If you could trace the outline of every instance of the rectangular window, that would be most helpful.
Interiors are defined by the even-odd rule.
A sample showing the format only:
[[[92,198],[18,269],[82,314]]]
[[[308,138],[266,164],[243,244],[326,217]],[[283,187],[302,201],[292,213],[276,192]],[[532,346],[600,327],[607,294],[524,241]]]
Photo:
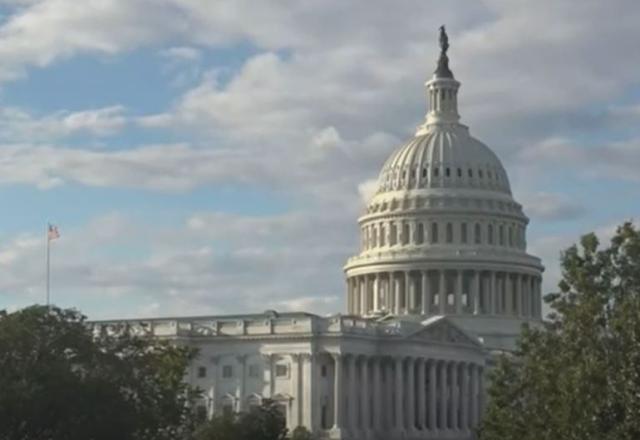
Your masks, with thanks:
[[[276,367],[275,374],[276,372],[276,377],[286,377],[288,374],[288,366],[283,364],[277,364]]]
[[[467,224],[465,223],[461,223],[461,242],[465,244],[467,243]]]
[[[253,364],[251,365],[249,365],[249,373],[248,371],[249,377],[256,378],[260,376],[260,370],[259,365]]]
[[[321,376],[323,377],[327,377],[327,367],[326,365],[322,365],[321,368]]]
[[[230,365],[225,365],[224,367],[223,365],[222,376],[224,378],[229,378],[233,377],[233,367]]]
[[[438,241],[438,224],[435,222],[432,223],[431,232],[431,243],[437,243]]]
[[[446,228],[446,242],[448,243],[452,243],[453,241],[453,226],[451,223],[447,223]]]
[[[199,366],[197,372],[197,377],[200,378],[205,378],[207,374],[207,370],[206,367]]]

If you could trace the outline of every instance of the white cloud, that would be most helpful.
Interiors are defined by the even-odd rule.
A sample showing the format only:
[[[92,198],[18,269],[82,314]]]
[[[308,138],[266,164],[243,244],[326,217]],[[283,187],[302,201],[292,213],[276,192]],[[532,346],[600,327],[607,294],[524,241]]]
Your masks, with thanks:
[[[126,126],[127,120],[125,108],[119,105],[74,112],[60,111],[40,117],[36,116],[25,111],[14,107],[0,107],[0,140],[9,141],[44,142],[48,142],[74,135],[86,135],[100,138],[116,134]]]
[[[547,221],[573,220],[586,214],[586,208],[565,195],[545,192],[536,192],[534,193],[527,193],[520,196],[519,201],[524,207],[527,214],[534,220]]]
[[[155,245],[150,257],[118,263],[117,258],[87,259],[99,238],[91,235],[91,224],[79,229],[73,242],[85,241],[88,247],[70,250],[60,279],[73,289],[143,297],[149,306],[143,313],[253,310],[267,298],[275,308],[337,306],[323,302],[342,295],[340,265],[357,246],[356,218],[361,205],[375,187],[373,181],[385,157],[410,133],[425,113],[422,84],[436,63],[436,27],[447,22],[451,38],[451,66],[463,85],[460,96],[462,119],[503,157],[520,167],[535,169],[535,178],[521,186],[525,210],[536,219],[576,218],[580,210],[565,194],[540,193],[537,187],[551,166],[595,176],[637,181],[640,164],[634,139],[585,149],[562,130],[569,124],[594,131],[601,122],[586,115],[584,110],[621,97],[636,81],[640,14],[633,1],[621,1],[615,8],[598,0],[515,3],[496,0],[472,3],[409,1],[396,4],[332,0],[314,5],[308,3],[187,0],[117,0],[79,5],[72,0],[44,0],[24,3],[0,28],[0,81],[16,78],[35,66],[41,67],[80,54],[115,54],[148,46],[158,54],[178,84],[191,86],[173,105],[150,115],[128,116],[124,109],[111,107],[73,114],[64,112],[44,117],[9,108],[0,131],[0,185],[23,183],[45,188],[68,183],[105,187],[130,187],[177,192],[219,183],[237,183],[281,191],[304,206],[303,211],[260,219],[216,213],[194,214],[180,231],[118,225],[118,237],[140,240],[139,246]],[[121,146],[109,150],[58,145],[64,137],[82,132],[103,138],[122,129],[129,119],[145,130],[167,129],[185,137],[183,144]],[[1,288],[31,295],[38,291],[41,274],[24,255],[40,252],[13,242],[0,250],[0,262],[18,268],[0,276]],[[201,76],[207,47],[228,47],[241,41],[258,49],[229,80],[222,80],[218,66]],[[555,236],[533,241],[532,252],[541,254],[548,266],[547,282],[554,282],[558,248],[564,243]],[[636,117],[631,105],[624,113],[625,118]]]
[[[260,169],[260,164],[253,158],[245,154],[228,151],[216,151],[196,149],[182,144],[152,145],[114,151],[92,150],[16,144],[0,145],[0,184],[30,184],[45,189],[67,183],[74,183],[88,186],[130,188],[143,188],[171,192],[188,190],[198,186],[221,182],[254,182],[269,171]],[[246,171],[254,167],[254,173],[247,175],[234,171],[240,169]]]
[[[521,151],[520,156],[521,162],[527,166],[540,170],[555,168],[564,168],[583,176],[591,178],[606,177],[619,180],[626,180],[634,182],[640,182],[640,137],[628,139],[624,141],[615,141],[594,146],[583,146],[570,139],[555,138],[545,139],[533,146]]]
[[[203,213],[192,216],[182,228],[140,224],[122,214],[115,213],[99,218],[80,228],[61,228],[62,237],[53,243],[52,269],[57,301],[64,304],[74,299],[83,304],[94,302],[105,304],[104,308],[92,311],[92,318],[106,317],[111,312],[109,297],[123,304],[130,302],[143,304],[137,309],[119,310],[125,316],[168,315],[179,313],[231,313],[259,309],[299,310],[311,306],[316,313],[327,313],[338,310],[344,284],[340,272],[341,263],[353,247],[354,235],[341,216],[318,217],[315,212],[301,212],[258,218],[227,214]],[[24,302],[41,300],[43,267],[31,263],[41,260],[44,239],[33,236],[27,236],[0,244],[0,297]]]

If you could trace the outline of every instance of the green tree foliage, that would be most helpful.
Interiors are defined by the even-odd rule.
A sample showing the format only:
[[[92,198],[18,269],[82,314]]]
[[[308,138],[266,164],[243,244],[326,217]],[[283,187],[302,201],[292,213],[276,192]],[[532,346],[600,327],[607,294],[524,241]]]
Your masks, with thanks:
[[[186,400],[191,398],[190,391],[183,382],[185,370],[194,354],[192,350],[152,340],[133,338],[124,333],[118,336],[93,335],[82,315],[75,311],[35,306],[12,313],[0,312],[0,439],[6,440],[160,440],[183,436],[190,430],[190,414]]]
[[[562,277],[558,293],[548,294],[545,299],[553,311],[543,329],[525,329],[516,353],[511,356],[503,356],[493,372],[487,411],[479,433],[482,440],[562,440],[566,439],[633,440],[640,438],[640,232],[629,222],[619,227],[609,246],[602,249],[594,233],[582,237],[580,244],[568,248],[561,256]]]
[[[291,436],[291,440],[313,440],[314,438],[311,432],[304,427],[302,426],[297,426],[292,432]]]
[[[276,403],[270,400],[265,399],[261,405],[252,407],[248,412],[227,414],[214,415],[212,419],[200,426],[195,435],[195,440],[284,440],[287,434],[286,421],[284,416]]]

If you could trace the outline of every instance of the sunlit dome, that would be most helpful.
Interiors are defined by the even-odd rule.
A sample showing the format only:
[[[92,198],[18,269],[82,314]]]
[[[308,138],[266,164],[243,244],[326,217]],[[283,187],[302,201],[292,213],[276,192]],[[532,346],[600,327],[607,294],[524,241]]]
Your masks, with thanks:
[[[540,285],[543,268],[539,259],[527,252],[526,230],[529,222],[521,206],[512,196],[508,176],[501,162],[491,149],[470,135],[468,127],[460,123],[457,98],[460,86],[448,64],[448,37],[442,28],[440,40],[441,51],[436,70],[425,85],[429,111],[411,139],[393,150],[379,174],[377,189],[359,220],[361,236],[360,252],[348,260],[345,269],[348,286],[348,310],[354,314],[368,316],[402,315],[419,319],[432,315],[445,315],[478,336],[492,349],[512,348],[523,322],[538,322],[541,316]]]
[[[465,188],[498,191],[510,194],[510,187],[506,172],[497,156],[485,145],[469,135],[467,127],[460,125],[444,125],[432,124],[427,128],[425,133],[417,135],[397,149],[385,163],[379,176],[378,193],[402,190],[440,188]]]

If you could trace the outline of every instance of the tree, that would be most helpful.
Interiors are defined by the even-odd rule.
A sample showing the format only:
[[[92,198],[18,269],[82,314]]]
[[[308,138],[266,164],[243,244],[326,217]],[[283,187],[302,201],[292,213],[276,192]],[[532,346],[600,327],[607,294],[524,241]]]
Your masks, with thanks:
[[[286,420],[276,402],[265,398],[260,406],[252,406],[248,412],[215,415],[210,421],[204,423],[197,431],[195,435],[195,440],[285,440],[287,433]]]
[[[557,440],[569,439],[628,440],[640,438],[640,232],[630,223],[626,223],[618,228],[608,248],[601,248],[595,234],[584,235],[579,243],[564,251],[561,256],[562,279],[559,285],[559,292],[547,295],[545,300],[553,311],[542,329],[525,328],[516,353],[502,356],[492,374],[488,408],[479,431],[480,439]]]
[[[291,440],[313,440],[313,436],[311,432],[304,427],[302,426],[298,426],[292,431]]]
[[[187,404],[192,392],[183,382],[184,372],[195,353],[189,349],[149,339],[133,338],[123,331],[113,335],[93,335],[83,316],[78,311],[34,306],[12,313],[0,311],[0,438],[8,440],[111,440],[115,438],[126,440],[144,440],[174,438],[190,428],[190,411]]]

